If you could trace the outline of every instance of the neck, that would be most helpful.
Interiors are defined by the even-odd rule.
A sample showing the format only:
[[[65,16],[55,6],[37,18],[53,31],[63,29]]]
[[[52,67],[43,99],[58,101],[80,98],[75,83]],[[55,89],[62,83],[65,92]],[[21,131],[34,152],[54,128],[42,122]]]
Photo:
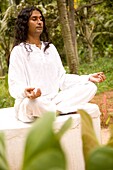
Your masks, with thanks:
[[[37,47],[41,48],[41,43],[40,39],[36,37],[37,38],[32,37],[28,37],[27,41],[26,42],[31,44],[35,44]]]

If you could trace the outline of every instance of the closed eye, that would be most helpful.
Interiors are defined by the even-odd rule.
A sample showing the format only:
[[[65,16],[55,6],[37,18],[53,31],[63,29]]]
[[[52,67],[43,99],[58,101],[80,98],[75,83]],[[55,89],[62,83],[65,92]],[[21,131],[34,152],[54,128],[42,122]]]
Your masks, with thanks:
[[[38,17],[37,16],[33,16],[31,19],[34,21],[38,20],[43,21],[42,16]]]

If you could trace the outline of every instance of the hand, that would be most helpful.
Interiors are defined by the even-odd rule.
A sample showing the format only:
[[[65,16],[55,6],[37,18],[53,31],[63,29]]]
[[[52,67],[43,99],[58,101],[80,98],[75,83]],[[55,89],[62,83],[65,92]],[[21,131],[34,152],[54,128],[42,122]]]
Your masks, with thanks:
[[[26,88],[25,91],[26,98],[27,97],[30,99],[36,99],[36,98],[41,96],[41,90],[40,89],[30,88]]]
[[[103,82],[106,78],[103,72],[100,72],[92,74],[91,75],[89,79],[89,81],[96,83],[98,83]]]

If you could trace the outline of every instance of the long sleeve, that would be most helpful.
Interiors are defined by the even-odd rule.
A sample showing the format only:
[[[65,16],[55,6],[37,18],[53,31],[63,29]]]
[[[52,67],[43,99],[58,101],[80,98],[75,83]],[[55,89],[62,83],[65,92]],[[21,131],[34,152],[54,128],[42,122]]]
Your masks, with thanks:
[[[9,71],[8,75],[9,91],[12,97],[17,98],[21,98],[25,97],[24,95],[24,91],[26,87],[40,88],[43,96],[48,95],[51,97],[53,97],[58,93],[59,89],[60,83],[59,83],[65,73],[65,70],[63,66],[59,55],[56,49],[53,44],[50,44],[50,46],[44,53],[44,45],[42,42],[42,48],[40,49],[35,46],[35,45],[27,45],[21,44],[15,47],[14,48],[11,53],[10,60]],[[29,46],[32,50],[28,53],[29,47]]]
[[[18,47],[15,47],[12,51],[10,57],[10,62],[9,66],[8,77],[9,91],[12,97],[16,99],[17,98],[22,98],[26,97],[24,95],[24,91],[27,86],[26,78],[24,72],[25,74],[24,66],[22,61],[22,57]]]

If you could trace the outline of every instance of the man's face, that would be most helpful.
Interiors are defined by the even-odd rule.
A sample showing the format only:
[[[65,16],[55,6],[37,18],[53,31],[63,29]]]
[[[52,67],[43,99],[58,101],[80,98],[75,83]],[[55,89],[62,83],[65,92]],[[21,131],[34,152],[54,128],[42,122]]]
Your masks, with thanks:
[[[35,10],[32,12],[32,14],[29,19],[28,26],[28,35],[34,36],[38,35],[39,37],[40,35],[43,31],[43,25],[42,16],[39,11]]]

